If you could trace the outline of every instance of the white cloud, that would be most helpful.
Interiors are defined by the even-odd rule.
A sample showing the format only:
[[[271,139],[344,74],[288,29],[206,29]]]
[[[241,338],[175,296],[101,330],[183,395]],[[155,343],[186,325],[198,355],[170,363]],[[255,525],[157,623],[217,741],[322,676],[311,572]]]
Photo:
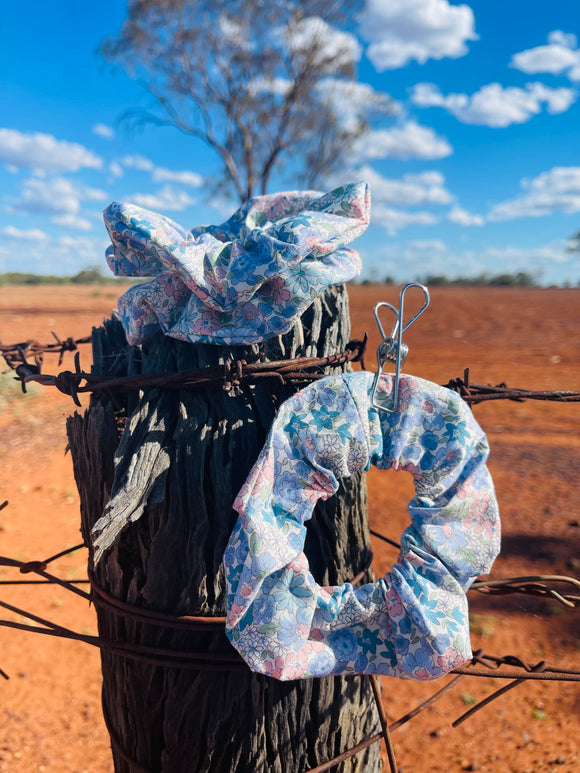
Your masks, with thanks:
[[[9,211],[15,211],[27,214],[46,214],[50,215],[71,214],[77,213],[80,208],[79,190],[74,186],[70,180],[63,178],[46,179],[30,179],[25,181],[22,186],[22,194],[20,198],[12,201],[9,207]]]
[[[66,178],[59,177],[50,179],[32,178],[24,181],[20,198],[9,201],[6,211],[33,215],[46,215],[51,216],[53,222],[58,225],[81,230],[88,230],[92,227],[89,221],[79,215],[82,201],[102,201],[107,198],[107,194],[102,190],[76,185]]]
[[[52,222],[57,225],[63,227],[76,230],[85,231],[92,230],[92,225],[90,221],[81,217],[77,214],[67,213],[68,214],[58,215],[53,217]]]
[[[247,31],[242,22],[233,16],[229,16],[225,13],[222,13],[218,20],[219,29],[224,39],[231,43],[239,45],[242,48],[250,48],[251,42],[247,35]]]
[[[572,80],[580,80],[580,50],[577,46],[577,40],[575,35],[557,31],[551,32],[548,36],[548,44],[523,51],[514,55],[509,65],[528,74],[549,73],[554,75],[565,74]]]
[[[468,52],[466,41],[477,40],[473,10],[467,5],[452,5],[446,0],[368,0],[360,21],[360,32],[362,37],[370,43],[366,53],[368,57],[378,71],[403,67],[413,60],[423,64],[429,59],[455,58],[463,56]]]
[[[215,215],[212,219],[212,222],[220,222],[229,219],[239,206],[239,202],[235,199],[226,197],[222,194],[216,194],[207,201],[207,206],[214,210]],[[344,183],[337,183],[336,187],[337,187]]]
[[[41,242],[42,248],[38,249],[19,250],[18,257],[18,263],[15,270],[14,253],[14,247],[7,242],[0,242],[0,265],[12,266],[11,270],[28,271],[38,273],[64,275],[73,275],[83,268],[92,265],[101,265],[106,273],[106,263],[103,256],[108,243],[105,233],[102,237],[93,237],[86,235],[77,235],[67,234],[59,237],[47,238]]]
[[[541,112],[544,102],[548,112],[554,114],[566,111],[577,99],[577,91],[569,88],[551,88],[539,83],[528,83],[524,89],[513,87],[503,87],[497,82],[485,86],[470,96],[459,93],[451,93],[445,96],[434,83],[419,83],[411,91],[411,102],[420,107],[442,107],[463,123],[481,125],[497,128],[503,128],[515,123],[526,123],[532,116]]]
[[[32,242],[46,242],[50,237],[45,232],[39,229],[21,229],[8,225],[0,229],[0,235],[13,240]]]
[[[378,225],[384,227],[389,235],[394,235],[399,230],[410,225],[422,225],[426,226],[436,224],[440,220],[429,212],[412,212],[388,207],[380,203],[378,205],[374,205],[372,211],[372,221],[374,225]]]
[[[552,32],[548,36],[548,40],[549,44],[561,45],[569,48],[573,49],[577,47],[577,38],[575,34],[571,33],[565,33],[561,30],[557,30]]]
[[[422,126],[413,121],[409,121],[404,124],[390,129],[383,129],[371,130],[357,145],[354,152],[360,160],[388,158],[407,159],[436,159],[448,156],[454,151],[446,138],[440,136],[431,128]]]
[[[79,188],[81,198],[85,200],[92,201],[103,201],[108,198],[108,194],[103,190],[90,188],[86,186]]]
[[[203,177],[197,173],[192,171],[175,171],[160,167],[155,167],[152,174],[152,178],[154,182],[172,182],[198,187],[203,184]]]
[[[80,144],[58,140],[52,135],[39,133],[31,134],[25,134],[15,130],[0,127],[0,163],[4,163],[16,168],[28,168],[50,172],[76,171],[84,167],[100,169],[103,163],[101,158]]]
[[[355,131],[374,114],[385,113],[392,115],[400,112],[400,105],[385,92],[376,90],[369,84],[354,80],[329,75],[320,79],[317,83],[315,88],[316,96],[322,103],[332,109],[340,127],[350,131]],[[253,81],[247,87],[250,94],[265,92],[283,97],[292,88],[292,81],[284,78],[260,78]]]
[[[149,172],[154,182],[173,182],[191,186],[198,187],[203,184],[204,178],[196,172],[188,170],[172,170],[165,168],[156,166],[149,158],[137,154],[135,155],[126,156],[111,163],[109,169],[114,176],[119,177],[123,175],[123,167],[138,171]]]
[[[356,131],[362,122],[368,120],[373,113],[388,113],[393,114],[399,112],[400,108],[397,102],[384,92],[376,91],[370,84],[337,78],[328,77],[322,79],[317,86],[317,91],[322,101],[332,108],[341,127],[347,130]]]
[[[354,173],[351,177],[355,176],[366,181],[370,184],[373,203],[380,202],[387,205],[404,206],[409,206],[429,204],[447,204],[451,202],[453,197],[445,187],[445,177],[437,171],[427,171],[416,174],[406,174],[400,179],[387,178],[382,176],[369,166],[363,166]]]
[[[246,85],[247,92],[253,96],[264,92],[283,97],[288,92],[292,85],[292,81],[290,79],[281,77],[273,77],[271,78],[258,78],[254,79]]]
[[[561,241],[528,249],[514,246],[509,246],[498,248],[487,248],[484,253],[487,263],[493,263],[497,268],[505,270],[506,265],[512,271],[548,268],[552,265],[570,263],[578,258],[567,251],[565,242]]]
[[[482,226],[486,220],[481,215],[473,214],[455,205],[450,211],[447,216],[448,220],[453,223],[465,226]]]
[[[191,198],[187,193],[175,189],[168,185],[166,185],[155,194],[135,194],[126,198],[138,205],[152,210],[161,212],[168,211],[180,211],[195,203],[195,199]]]
[[[580,211],[580,167],[555,167],[550,170],[542,173],[532,180],[522,180],[523,192],[515,198],[495,205],[491,210],[488,216],[489,221],[500,221],[523,217],[535,217],[547,215],[555,212],[574,213]]]
[[[307,17],[285,29],[282,34],[286,44],[290,50],[299,55],[303,53],[309,57],[314,49],[318,51],[318,57],[315,61],[316,67],[324,74],[332,74],[342,67],[348,66],[359,61],[362,54],[362,49],[356,38],[351,34],[337,29],[318,17]]]
[[[55,258],[49,262],[52,268],[48,273],[53,273],[55,265],[63,266],[63,274],[67,269],[72,273],[88,265],[101,265],[106,269],[106,263],[104,257],[105,250],[109,241],[105,238],[98,238],[86,236],[74,236],[67,234],[53,240],[54,246],[52,252]],[[50,253],[46,256],[51,258]]]
[[[96,135],[104,139],[111,139],[116,135],[112,127],[102,123],[96,123],[92,128],[92,132]]]
[[[126,156],[118,160],[125,168],[132,168],[141,171],[146,171],[151,172],[154,170],[155,166],[151,160],[139,154]]]
[[[379,276],[389,274],[402,282],[417,276],[436,275],[445,275],[451,279],[459,276],[474,277],[484,273],[491,275],[507,272],[525,271],[547,282],[561,282],[567,279],[574,281],[578,274],[578,255],[567,251],[566,241],[562,239],[555,242],[536,246],[528,249],[510,245],[498,247],[490,247],[480,250],[463,250],[456,252],[439,240],[418,240],[395,242],[389,241],[364,256],[367,272]]]
[[[442,252],[447,251],[447,246],[443,241],[436,239],[429,240],[414,240],[406,243],[406,249],[415,251]]]
[[[123,167],[116,161],[114,161],[109,164],[109,172],[113,177],[118,178],[122,177],[124,173]]]

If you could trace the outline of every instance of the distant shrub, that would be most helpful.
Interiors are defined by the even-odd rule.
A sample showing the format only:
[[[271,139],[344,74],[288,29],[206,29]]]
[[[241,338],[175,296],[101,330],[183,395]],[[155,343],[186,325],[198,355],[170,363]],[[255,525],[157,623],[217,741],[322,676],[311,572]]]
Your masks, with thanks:
[[[491,275],[483,273],[475,277],[462,277],[450,278],[444,275],[427,275],[427,277],[416,279],[421,283],[431,287],[442,286],[506,286],[529,287],[536,286],[537,282],[533,274],[526,272],[518,272],[514,274],[508,272],[495,275]]]
[[[24,393],[22,389],[21,384],[14,376],[13,372],[0,373],[0,410],[4,409],[11,403],[23,398]],[[41,388],[37,384],[33,383],[27,385],[27,395],[30,400],[30,395],[35,396],[41,393]]]
[[[99,266],[89,266],[70,278],[72,284],[102,284],[110,280],[102,274]]]
[[[70,278],[51,275],[41,275],[29,273],[15,272],[0,273],[0,286],[13,285],[39,285],[66,284],[70,283]]]
[[[99,266],[92,265],[83,269],[73,276],[63,276],[47,275],[18,272],[9,272],[0,274],[0,286],[15,285],[65,285],[74,284],[78,285],[91,284],[115,284],[120,281],[117,277],[103,275]],[[131,278],[124,278],[124,281],[131,281]],[[143,281],[139,277],[137,281]]]
[[[443,275],[429,275],[419,283],[424,284],[432,287],[441,286],[445,286],[450,284],[451,280],[447,277]]]
[[[489,281],[490,286],[509,286],[530,287],[535,285],[536,283],[533,275],[527,272],[519,272],[515,274],[505,273],[494,276]]]

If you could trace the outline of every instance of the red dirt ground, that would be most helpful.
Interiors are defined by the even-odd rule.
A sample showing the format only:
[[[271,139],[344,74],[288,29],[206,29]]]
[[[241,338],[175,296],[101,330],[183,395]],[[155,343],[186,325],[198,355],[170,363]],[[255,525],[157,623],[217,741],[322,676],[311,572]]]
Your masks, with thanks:
[[[577,389],[580,382],[580,291],[572,289],[434,288],[430,310],[404,335],[411,349],[405,370],[443,384],[470,365],[472,381],[536,389]],[[577,494],[580,489],[580,404],[518,403],[502,401],[475,406],[473,413],[487,432],[492,450],[489,466],[494,477],[503,520],[503,550],[492,571],[495,577],[537,574],[580,574],[580,517]],[[445,697],[392,735],[402,773],[489,771],[496,773],[570,772],[580,770],[580,688],[574,683],[529,682],[506,694],[454,730],[450,724],[473,703],[503,685],[504,681],[466,677]],[[0,682],[0,771],[4,773],[112,773],[108,736],[100,712],[100,669],[98,652],[86,645],[0,627],[0,666],[11,678]],[[78,500],[69,456],[65,456],[65,419],[74,409],[70,399],[51,389],[36,388],[23,397],[9,395],[6,375],[0,383],[0,501],[9,500],[9,506],[0,512],[0,554],[24,560],[40,559],[80,542]],[[551,602],[519,596],[490,598],[471,593],[472,645],[494,655],[515,654],[531,664],[543,660],[562,667],[580,669],[579,614]],[[48,343],[52,329],[62,336],[84,336],[114,307],[118,288],[104,287],[0,288],[0,338],[4,344],[34,338]],[[93,608],[54,586],[0,586],[0,599],[86,633],[97,633]],[[370,526],[396,539],[407,523],[406,506],[413,492],[407,476],[372,472],[368,474]],[[353,337],[371,333],[367,367],[373,369],[377,341],[371,306],[381,299],[396,303],[397,288],[356,285],[350,289]],[[448,676],[437,683],[414,683],[382,678],[384,705],[391,722],[447,682]],[[52,564],[56,573],[73,580],[85,576],[86,553],[81,550]],[[384,572],[395,558],[395,550],[373,538],[376,574]],[[56,357],[46,355],[44,372],[57,373]],[[22,578],[12,570],[0,567],[0,580]],[[22,622],[19,616],[3,609],[0,618]],[[73,367],[69,354],[62,369]],[[81,362],[89,364],[88,346]]]

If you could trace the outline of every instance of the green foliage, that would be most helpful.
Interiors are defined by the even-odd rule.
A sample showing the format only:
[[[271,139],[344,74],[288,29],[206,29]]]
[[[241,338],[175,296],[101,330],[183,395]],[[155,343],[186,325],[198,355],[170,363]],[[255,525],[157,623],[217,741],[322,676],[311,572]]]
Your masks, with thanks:
[[[496,275],[491,275],[487,273],[483,273],[475,277],[460,277],[451,278],[441,274],[428,274],[423,277],[416,277],[413,281],[423,284],[431,288],[436,287],[461,286],[474,287],[499,286],[512,287],[534,287],[538,286],[537,278],[531,273],[521,271],[514,274],[508,273],[503,273]],[[377,284],[391,285],[396,284],[404,284],[404,282],[397,282],[390,276],[386,276],[382,282],[376,279],[376,271],[359,283],[364,285]],[[562,285],[569,286],[569,282]]]
[[[463,277],[449,278],[444,275],[428,275],[417,280],[429,287],[446,286],[470,286],[474,287],[493,286],[528,287],[537,286],[537,281],[533,274],[521,271],[514,274],[510,273],[503,273],[495,275],[491,275],[483,273],[475,277]]]
[[[39,274],[16,272],[9,272],[0,274],[0,286],[35,285],[65,285],[74,284],[78,285],[95,284],[103,285],[118,284],[120,280],[114,276],[109,277],[102,274],[99,266],[88,266],[80,271],[72,277],[68,276],[45,275]],[[124,281],[131,281],[129,278]],[[143,281],[140,277],[138,281]]]
[[[515,274],[504,273],[494,276],[489,281],[490,286],[512,286],[525,287],[534,286],[535,282],[533,276],[526,272],[519,272]]]
[[[580,252],[580,231],[579,231],[569,237],[568,251]]]
[[[50,275],[41,275],[29,273],[14,272],[0,273],[0,286],[13,285],[43,285],[66,284],[70,283],[70,278]]]
[[[496,619],[492,614],[485,614],[469,613],[469,623],[471,632],[479,635],[483,638],[489,638],[494,636]]]
[[[79,272],[70,279],[71,283],[76,284],[101,284],[107,281],[109,279],[104,277],[99,266],[89,266]]]
[[[34,396],[40,393],[40,387],[35,384],[27,384],[27,395],[23,392],[21,384],[15,377],[14,373],[11,371],[6,373],[0,373],[0,409],[4,409],[9,403],[13,403],[27,396],[30,400],[30,395]]]

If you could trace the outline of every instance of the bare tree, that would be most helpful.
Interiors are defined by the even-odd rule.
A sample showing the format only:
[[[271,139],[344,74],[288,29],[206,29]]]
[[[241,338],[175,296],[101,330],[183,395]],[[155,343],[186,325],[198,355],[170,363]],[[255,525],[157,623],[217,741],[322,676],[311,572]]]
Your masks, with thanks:
[[[355,37],[344,31],[360,8],[360,0],[173,0],[130,0],[127,17],[117,37],[104,41],[101,51],[107,61],[120,65],[154,97],[154,110],[128,110],[124,117],[135,125],[150,122],[174,127],[203,141],[217,154],[222,164],[218,183],[234,190],[241,201],[267,191],[274,172],[279,174],[284,167],[294,178],[311,186],[341,167],[367,131],[372,114],[391,112],[394,102],[387,96],[356,80],[360,48]]]

